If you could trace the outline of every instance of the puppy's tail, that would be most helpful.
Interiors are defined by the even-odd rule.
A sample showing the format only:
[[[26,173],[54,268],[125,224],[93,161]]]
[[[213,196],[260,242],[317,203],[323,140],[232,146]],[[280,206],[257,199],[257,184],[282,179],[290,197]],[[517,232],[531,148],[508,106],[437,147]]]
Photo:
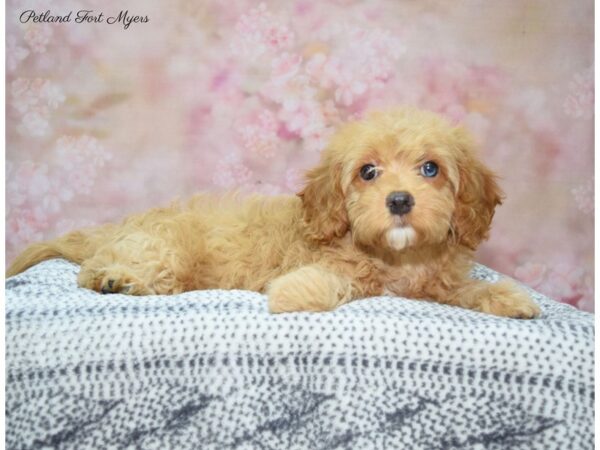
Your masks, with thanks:
[[[90,238],[89,234],[79,231],[75,231],[51,241],[32,244],[21,253],[12,263],[5,275],[9,277],[20,273],[38,263],[49,259],[58,258],[63,258],[79,264],[84,260],[91,257],[95,252],[95,246]]]

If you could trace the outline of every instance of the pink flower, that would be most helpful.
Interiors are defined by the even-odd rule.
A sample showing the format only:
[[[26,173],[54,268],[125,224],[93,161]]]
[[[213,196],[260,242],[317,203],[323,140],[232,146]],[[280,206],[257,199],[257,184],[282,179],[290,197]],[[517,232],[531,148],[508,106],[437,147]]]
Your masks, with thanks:
[[[324,126],[323,121],[317,120],[310,123],[302,129],[301,135],[303,139],[303,146],[307,151],[319,153],[324,150],[328,143],[330,138],[334,133],[335,130],[331,127]]]
[[[328,143],[328,140],[325,134],[319,134],[308,137],[303,140],[303,147],[306,151],[315,153],[319,153],[323,151],[326,147]]]
[[[16,169],[12,165],[9,174],[8,172],[7,189],[9,196],[6,202],[12,207],[11,211],[17,211],[28,205],[33,205],[30,210],[36,217],[45,218],[59,212],[61,204],[69,200],[73,197],[73,191],[69,189],[67,185],[60,180],[55,168],[45,164],[36,164],[29,161],[20,164]]]
[[[332,126],[338,126],[343,124],[343,120],[341,112],[335,102],[331,100],[326,100],[322,105],[322,112],[325,123]]]
[[[31,81],[24,78],[18,78],[11,82],[11,104],[19,113],[24,114],[32,107],[38,104],[39,98],[31,87]]]
[[[39,110],[35,111],[30,111],[24,114],[22,120],[18,129],[21,134],[26,135],[33,137],[42,137],[47,135],[50,130],[50,125],[46,116]]]
[[[39,92],[40,98],[45,100],[48,105],[52,108],[55,109],[61,104],[65,101],[65,96],[63,92],[59,86],[51,83],[47,81],[42,86]]]
[[[500,70],[485,66],[470,65],[457,61],[449,61],[445,59],[430,59],[423,62],[422,71],[424,89],[420,94],[423,106],[446,115],[455,122],[461,121],[469,112],[485,110],[490,102],[499,100],[503,92],[503,85],[504,76]]]
[[[355,100],[366,92],[367,88],[367,84],[359,80],[346,79],[338,83],[338,87],[335,91],[335,98],[337,102],[345,106],[350,106]]]
[[[313,80],[318,82],[319,80],[323,79],[324,75],[324,71],[325,65],[327,61],[327,56],[323,53],[315,53],[307,62],[305,66],[305,71],[311,78]]]
[[[212,179],[213,183],[218,187],[230,189],[243,185],[249,182],[253,175],[253,172],[246,166],[232,157],[227,157],[217,162]]]
[[[50,177],[48,171],[48,166],[45,164],[35,166],[27,182],[27,191],[28,197],[33,199],[41,197],[45,195],[51,188],[51,184]]]
[[[302,135],[306,132],[302,131],[308,127],[323,127],[325,126],[320,104],[315,98],[317,93],[314,88],[310,86],[307,79],[301,76],[298,76],[289,80],[282,85],[274,85],[272,84],[265,86],[264,95],[281,105],[277,117],[285,126],[289,132],[298,135]]]
[[[277,17],[269,11],[264,3],[260,3],[256,8],[251,9],[248,13],[241,16],[235,26],[235,34],[230,45],[231,49],[234,54],[244,56],[251,60],[267,52],[275,52],[283,50],[290,47],[294,39],[294,33],[286,26],[281,18]]]
[[[273,78],[269,79],[260,89],[260,92],[263,97],[282,106],[285,110],[292,111],[298,108],[300,104],[309,101],[314,101],[317,91],[306,76],[302,75],[298,75],[284,80]]]
[[[279,138],[277,134],[279,124],[274,114],[270,111],[265,109],[258,114],[251,117],[249,123],[245,125],[241,125],[239,130],[243,143],[244,148],[250,152],[255,154],[262,158],[271,158],[275,155],[279,142]]]
[[[50,116],[50,109],[56,109],[66,98],[59,87],[48,80],[40,78],[32,79],[18,78],[11,83],[11,104],[16,111],[22,115],[19,130],[21,134],[37,137],[45,136],[49,132],[50,128],[49,120]]]
[[[278,116],[280,120],[286,124],[286,128],[292,133],[301,134],[304,129],[312,122],[317,121],[316,116],[318,116],[318,106],[312,102],[308,101],[309,102],[303,102],[299,104],[290,104],[280,110],[280,112]]]
[[[26,199],[25,189],[27,185],[27,181],[33,165],[32,161],[27,161],[24,163],[16,164],[7,160],[6,165],[6,203],[7,209],[11,209],[11,207],[17,207],[23,204]],[[30,169],[30,170],[24,169],[26,167]],[[9,215],[7,210],[7,216]]]
[[[240,131],[243,141],[244,148],[251,152],[256,154],[263,158],[269,159],[275,156],[277,145],[277,135],[274,133],[267,133],[256,127],[246,126],[241,129]]]
[[[364,28],[342,23],[331,27],[325,40],[331,42],[328,57],[319,52],[311,58],[306,66],[306,71],[313,81],[324,89],[331,90],[336,102],[345,107],[352,105],[369,92],[383,88],[386,84],[394,71],[394,64],[403,51],[402,45],[396,38],[386,31],[378,29]]]
[[[43,232],[47,226],[47,221],[34,215],[31,210],[21,209],[18,213],[14,213],[11,217],[7,218],[6,227],[7,236],[10,236],[9,245],[14,249],[22,250],[26,245],[43,239]]]
[[[25,33],[24,38],[27,43],[32,50],[37,53],[42,53],[46,51],[46,47],[48,44],[52,35],[52,30],[50,26],[45,24],[33,24],[28,27]]]
[[[302,56],[297,54],[292,54],[286,52],[275,58],[272,63],[272,79],[278,82],[285,82],[297,74],[302,63]]]
[[[592,117],[594,113],[594,73],[592,68],[588,70],[574,75],[573,79],[569,84],[570,93],[564,103],[564,110],[566,114],[575,118],[581,118],[588,119]]]
[[[54,150],[62,170],[69,172],[80,171],[85,166],[90,166],[99,170],[113,157],[103,146],[98,139],[88,135],[75,136],[67,135],[62,135],[56,140]]]
[[[85,193],[89,193],[93,187],[102,168],[113,157],[101,144],[96,138],[87,135],[77,136],[63,135],[57,139],[54,149],[57,161],[56,168],[63,177],[62,185],[65,196],[62,201],[70,200],[74,192]]]
[[[25,48],[17,44],[15,37],[8,34],[6,44],[6,63],[8,71],[11,72],[15,71],[19,64],[29,55],[29,51]]]
[[[571,190],[571,192],[580,211],[587,215],[593,215],[595,206],[594,203],[594,184],[592,179],[587,182],[576,187]]]

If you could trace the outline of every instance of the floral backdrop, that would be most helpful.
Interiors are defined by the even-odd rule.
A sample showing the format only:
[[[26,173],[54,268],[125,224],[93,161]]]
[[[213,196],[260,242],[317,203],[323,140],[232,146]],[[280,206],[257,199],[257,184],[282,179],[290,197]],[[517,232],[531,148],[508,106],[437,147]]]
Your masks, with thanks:
[[[303,170],[314,164],[332,132],[340,124],[381,107],[410,104],[440,112],[456,123],[467,124],[480,143],[483,157],[502,177],[507,200],[497,213],[491,239],[480,249],[477,259],[562,301],[593,312],[593,98],[593,0],[420,1],[298,0],[260,3],[248,0],[210,1],[28,1],[7,1],[6,71],[7,116],[6,181],[6,245],[8,262],[28,243],[56,236],[71,229],[108,221],[202,190],[239,189],[267,194],[294,193],[301,184]],[[22,13],[29,9],[52,16],[71,14],[71,22],[23,21]],[[74,20],[82,9],[103,20],[78,23]],[[129,19],[108,23],[123,10]]]

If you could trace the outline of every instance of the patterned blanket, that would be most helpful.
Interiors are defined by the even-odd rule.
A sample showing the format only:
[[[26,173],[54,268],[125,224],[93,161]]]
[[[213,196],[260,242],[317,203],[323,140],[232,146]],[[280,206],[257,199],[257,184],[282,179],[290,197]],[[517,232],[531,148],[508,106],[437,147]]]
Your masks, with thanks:
[[[247,291],[197,291],[174,296],[129,297],[122,295],[102,295],[76,287],[77,265],[53,259],[6,281],[6,446],[10,449],[58,448],[63,449],[395,449],[593,449],[594,379],[594,316],[532,292],[544,312],[539,319],[528,321],[506,319],[428,302],[386,297],[370,298],[349,304],[332,313],[268,315],[265,296]],[[495,281],[500,275],[480,265],[472,272],[475,278]]]

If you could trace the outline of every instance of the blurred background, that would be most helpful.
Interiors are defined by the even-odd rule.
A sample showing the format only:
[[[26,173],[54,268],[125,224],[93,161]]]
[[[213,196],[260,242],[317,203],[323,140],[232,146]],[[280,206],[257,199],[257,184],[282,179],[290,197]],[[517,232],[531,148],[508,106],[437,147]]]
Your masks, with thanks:
[[[520,280],[558,300],[593,312],[593,194],[593,116],[594,94],[593,43],[593,0],[523,0],[450,2],[426,0],[298,0],[258,3],[250,0],[206,1],[60,1],[8,1],[6,20],[6,130],[6,256],[8,262],[30,242],[53,237],[75,228],[106,222],[202,190],[219,191],[237,189],[268,194],[295,193],[302,182],[302,172],[316,162],[331,133],[340,124],[382,107],[410,104],[440,112],[454,122],[467,125],[479,141],[483,158],[500,176],[508,199],[497,211],[491,238],[479,251],[477,260]],[[144,23],[74,23],[77,12],[86,9],[110,18],[122,11],[149,19]],[[26,8],[61,16],[73,10],[71,23],[20,23],[19,17]]]

